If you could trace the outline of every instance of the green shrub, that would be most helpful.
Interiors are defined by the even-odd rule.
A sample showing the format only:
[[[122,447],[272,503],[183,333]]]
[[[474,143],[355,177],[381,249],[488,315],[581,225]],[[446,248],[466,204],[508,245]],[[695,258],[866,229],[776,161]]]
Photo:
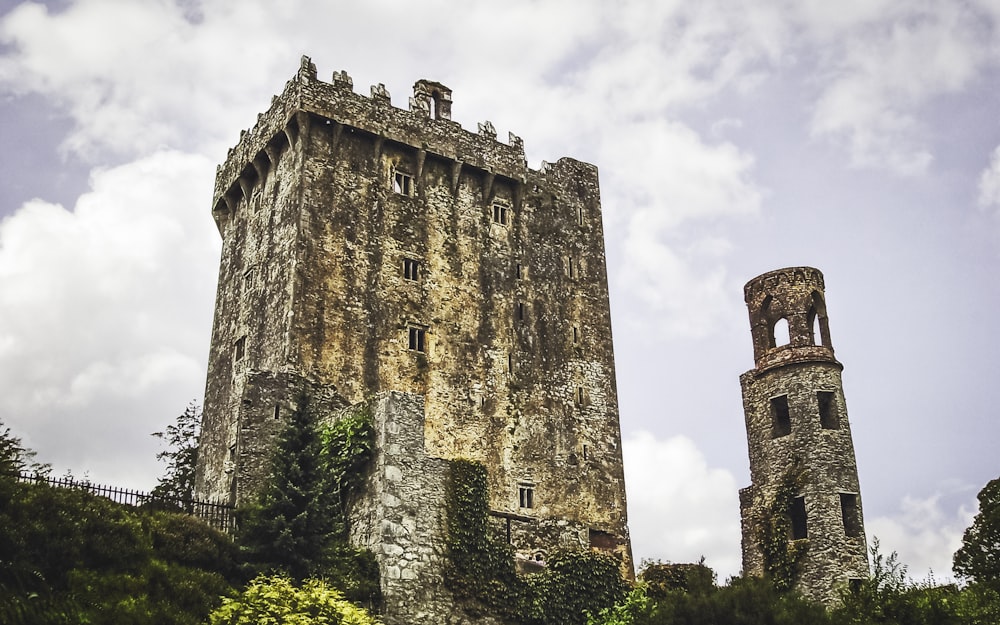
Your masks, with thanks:
[[[364,610],[348,602],[340,592],[327,585],[324,581],[313,579],[304,580],[301,586],[295,586],[290,578],[283,576],[259,576],[237,597],[224,599],[222,605],[212,612],[209,619],[210,625],[317,625],[321,624],[336,625],[377,625],[377,621]]]

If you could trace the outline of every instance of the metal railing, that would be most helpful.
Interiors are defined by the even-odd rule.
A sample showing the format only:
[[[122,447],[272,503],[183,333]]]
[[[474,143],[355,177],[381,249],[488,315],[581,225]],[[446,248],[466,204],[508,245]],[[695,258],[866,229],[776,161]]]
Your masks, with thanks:
[[[156,495],[141,491],[97,484],[70,476],[58,478],[26,472],[20,472],[14,475],[15,480],[20,483],[46,484],[51,487],[83,490],[93,494],[107,498],[117,503],[137,507],[154,507],[166,510],[181,512],[196,517],[216,529],[231,534],[235,528],[234,506],[221,502],[203,501]]]

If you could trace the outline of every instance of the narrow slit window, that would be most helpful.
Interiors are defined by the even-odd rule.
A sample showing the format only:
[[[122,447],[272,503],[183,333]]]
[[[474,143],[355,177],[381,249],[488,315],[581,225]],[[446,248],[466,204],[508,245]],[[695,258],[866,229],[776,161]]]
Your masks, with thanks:
[[[821,427],[824,429],[829,429],[834,430],[839,429],[839,419],[835,402],[835,393],[828,391],[817,391],[817,397]]]
[[[398,194],[409,196],[412,194],[412,187],[413,179],[411,175],[400,171],[395,171],[393,177],[393,191]]]
[[[279,404],[274,405],[273,416],[276,421],[280,418],[280,413],[281,413]]]
[[[804,496],[800,496],[793,499],[790,511],[791,523],[791,539],[794,540],[804,539],[808,537],[807,526],[807,519]]]
[[[583,443],[582,450],[583,459],[586,460],[588,459],[588,445]]]
[[[574,345],[579,345],[579,327],[574,325],[572,328],[572,341]]]
[[[408,280],[415,281],[419,279],[420,267],[420,262],[414,259],[405,258],[403,262],[404,278]]]
[[[787,395],[784,395],[776,397],[770,399],[770,405],[772,420],[772,438],[779,438],[787,435],[791,433],[790,415]]]
[[[534,507],[534,487],[531,485],[519,485],[519,508],[529,509]]]
[[[513,358],[511,354],[508,354],[507,361],[508,374],[509,373],[513,373],[514,369],[514,365]]]
[[[584,406],[584,389],[581,385],[576,388],[576,394],[575,399],[577,406]]]
[[[581,206],[579,207],[578,208],[578,225],[582,226],[583,224],[584,226],[584,214],[583,207]]]
[[[411,327],[408,330],[408,348],[414,351],[421,352],[425,352],[425,331],[423,328]]]
[[[567,257],[566,261],[566,274],[569,278],[573,279],[575,277],[574,262],[572,257]]]
[[[525,307],[523,302],[518,302],[517,307],[517,315],[519,321],[523,321],[525,317]]]
[[[515,274],[517,279],[522,279],[523,275],[522,264],[517,262],[516,267]]]
[[[244,336],[238,339],[235,343],[234,348],[234,361],[239,362],[243,359],[245,355],[246,341],[246,337]]]
[[[249,292],[253,290],[254,282],[254,273],[253,269],[249,269],[244,273],[243,278],[244,288],[245,292]]]
[[[861,521],[857,495],[850,493],[840,493],[840,498],[845,535],[849,537],[856,537],[861,535]]]

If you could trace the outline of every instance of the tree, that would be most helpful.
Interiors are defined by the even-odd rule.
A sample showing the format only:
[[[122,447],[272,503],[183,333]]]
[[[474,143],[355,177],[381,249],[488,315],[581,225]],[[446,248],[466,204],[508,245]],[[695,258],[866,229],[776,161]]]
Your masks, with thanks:
[[[0,475],[10,476],[25,472],[31,473],[35,475],[47,475],[51,470],[50,465],[34,462],[35,451],[25,448],[20,438],[13,435],[9,427],[6,427],[0,420]]]
[[[157,454],[156,459],[167,462],[166,471],[152,492],[154,496],[175,501],[188,510],[193,499],[195,471],[198,457],[198,440],[203,409],[193,400],[177,418],[176,423],[168,426],[165,431],[151,434],[167,443],[168,449]]]
[[[972,524],[966,531],[963,537],[963,545],[954,555],[953,570],[958,577],[984,584],[1000,590],[1000,477],[989,482],[978,494],[979,510]]]
[[[239,535],[237,539],[250,573],[282,572],[298,582],[314,574],[322,574],[323,557],[330,552],[340,529],[331,511],[339,509],[336,490],[330,483],[324,464],[321,436],[306,400],[302,398],[279,437],[272,458],[271,470],[265,487],[255,503],[240,511]]]

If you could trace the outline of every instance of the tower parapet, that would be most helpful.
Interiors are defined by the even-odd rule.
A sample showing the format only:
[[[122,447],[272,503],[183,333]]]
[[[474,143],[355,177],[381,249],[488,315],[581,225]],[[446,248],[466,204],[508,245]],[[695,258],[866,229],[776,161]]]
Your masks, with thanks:
[[[796,478],[799,485],[791,500],[776,504],[790,523],[789,540],[804,554],[798,564],[797,587],[807,596],[830,604],[836,600],[840,587],[867,574],[867,553],[856,464],[841,377],[843,366],[834,357],[826,306],[824,282],[821,272],[811,267],[796,267],[767,272],[748,282],[744,289],[753,340],[755,367],[741,376],[752,485],[740,492],[743,533],[743,567],[747,574],[763,574],[770,568],[760,544],[768,515],[775,513],[775,501],[788,479]]]

